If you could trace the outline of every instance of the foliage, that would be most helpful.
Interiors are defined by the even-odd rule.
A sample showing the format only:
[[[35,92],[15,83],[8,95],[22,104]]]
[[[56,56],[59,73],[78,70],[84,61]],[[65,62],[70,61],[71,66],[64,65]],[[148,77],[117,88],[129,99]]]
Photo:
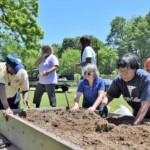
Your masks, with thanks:
[[[40,48],[39,40],[42,39],[44,34],[39,25],[37,24],[36,17],[38,17],[38,0],[27,0],[29,1],[21,0],[1,0],[0,3],[0,11],[1,9],[0,18],[0,36],[5,35],[3,34],[7,35],[16,41],[16,42],[21,43],[21,47],[23,45],[27,49],[36,49],[36,50]]]
[[[25,47],[21,46],[18,42],[11,38],[7,35],[6,34],[2,36],[4,37],[0,39],[0,50],[1,48],[0,54],[2,58],[2,62],[3,60],[4,62],[7,55],[8,54],[16,54],[21,58],[22,62],[25,66],[27,70],[31,70],[35,68],[34,64],[39,55],[38,51],[33,50],[35,49],[30,49],[30,51],[27,51]]]
[[[60,66],[59,71],[58,69],[59,74],[70,74],[74,73],[74,66],[78,61],[79,63],[80,57],[80,51],[78,50],[69,49],[65,50],[63,54],[62,55],[62,56],[59,60]]]
[[[59,54],[61,49],[61,45],[59,44],[52,44],[52,45],[54,52],[54,56],[55,54],[58,58],[59,56]]]
[[[70,48],[76,50],[80,50],[81,49],[81,45],[79,41],[81,37],[82,36],[78,36],[74,38],[64,38],[62,45],[62,46],[59,52],[58,57],[61,57],[62,53],[66,50]],[[91,46],[95,49],[93,50],[98,51],[100,48],[101,47],[104,45],[99,39],[91,35],[87,35],[90,37],[91,41]]]
[[[116,17],[111,23],[111,31],[107,38],[107,44],[110,46],[117,48],[119,56],[123,55],[124,53],[129,52],[133,53],[137,55],[141,63],[141,67],[143,67],[143,65],[147,57],[150,57],[149,48],[150,50],[150,13],[149,13],[144,17],[139,16],[131,19],[132,20],[126,21],[124,18],[120,17]]]
[[[38,17],[38,0],[30,0],[26,1],[22,0],[1,0],[0,3],[0,57],[1,55],[3,61],[8,53],[13,53],[17,54],[25,65],[27,70],[28,69],[33,69],[35,61],[38,56],[38,52],[41,46],[39,42],[42,37],[43,39],[44,34],[42,30],[38,24],[37,25],[36,17]]]
[[[113,70],[115,70],[116,66],[116,62],[118,59],[118,54],[116,50],[117,49],[113,49],[109,47],[103,47],[100,51],[99,49],[98,56],[99,58],[98,63],[98,67],[101,74],[107,74],[105,75],[112,74]]]

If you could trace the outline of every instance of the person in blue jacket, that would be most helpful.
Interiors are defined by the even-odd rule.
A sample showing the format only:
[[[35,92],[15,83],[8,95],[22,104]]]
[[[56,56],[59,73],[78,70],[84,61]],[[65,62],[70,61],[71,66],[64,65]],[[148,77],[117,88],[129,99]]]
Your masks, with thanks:
[[[74,98],[74,106],[70,109],[75,110],[79,109],[79,100],[82,94],[83,94],[83,99],[82,106],[83,108],[87,108],[94,111],[94,110],[99,109],[100,102],[101,102],[104,95],[105,86],[104,83],[103,79],[99,77],[99,72],[97,68],[94,64],[87,64],[84,69],[84,79],[80,81],[79,85],[78,86],[76,94]]]

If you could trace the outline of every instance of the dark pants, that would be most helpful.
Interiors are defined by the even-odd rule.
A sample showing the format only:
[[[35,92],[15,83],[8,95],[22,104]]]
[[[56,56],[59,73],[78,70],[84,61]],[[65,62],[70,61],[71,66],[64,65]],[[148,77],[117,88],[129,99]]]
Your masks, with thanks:
[[[18,91],[15,96],[11,98],[6,99],[8,100],[8,103],[11,109],[19,109],[20,107],[20,101],[21,99],[20,94]],[[0,109],[4,109],[2,102],[1,104],[1,99],[0,101]]]
[[[52,107],[56,107],[56,103],[55,88],[55,84],[42,84],[38,83],[34,94],[33,103],[37,105],[35,106],[40,106],[41,100],[43,95],[46,90],[47,93],[49,98],[49,102]]]

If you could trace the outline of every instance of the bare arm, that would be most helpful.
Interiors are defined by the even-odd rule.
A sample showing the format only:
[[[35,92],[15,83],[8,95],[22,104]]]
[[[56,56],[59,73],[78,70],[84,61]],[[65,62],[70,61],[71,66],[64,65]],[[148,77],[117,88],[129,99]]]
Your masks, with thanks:
[[[35,67],[36,65],[38,67],[41,62],[43,58],[47,56],[47,53],[43,53],[41,57],[39,57],[35,63]]]
[[[6,109],[9,108],[9,104],[8,103],[6,94],[5,85],[4,84],[0,84],[0,98],[4,108]]]
[[[39,76],[46,76],[57,69],[59,67],[57,66],[52,66],[54,67],[50,67],[52,68],[48,70],[40,73]]]
[[[87,64],[92,62],[92,58],[90,57],[85,59],[87,60],[84,62],[79,63],[78,66],[83,66],[87,65]]]
[[[150,100],[146,101],[142,101],[141,103],[141,106],[139,110],[137,115],[133,124],[135,125],[139,125],[144,118],[150,106]]]
[[[94,110],[99,106],[102,101],[104,95],[104,91],[100,90],[99,92],[98,90],[98,95],[99,95],[92,107],[89,108],[89,110]]]
[[[83,93],[77,92],[76,93],[76,94],[74,98],[74,105],[71,110],[75,110],[79,109],[79,100],[82,94]]]
[[[106,104],[106,105],[110,103],[113,99],[111,96],[107,95],[106,95],[103,100],[102,102]]]
[[[29,107],[27,108],[30,108],[30,104],[28,100],[29,96],[29,91],[22,91],[23,101],[23,103],[27,106]]]
[[[4,84],[0,84],[0,99],[2,103],[5,110],[4,114],[6,115],[13,114],[12,110],[10,108],[8,103],[6,94],[5,85]]]
[[[87,64],[92,62],[92,58],[90,57],[85,59],[87,60],[85,62],[77,63],[74,68],[75,72],[76,71],[78,67],[82,67],[86,65],[87,65]]]
[[[48,73],[48,74],[56,70],[58,66],[54,66],[46,72]]]

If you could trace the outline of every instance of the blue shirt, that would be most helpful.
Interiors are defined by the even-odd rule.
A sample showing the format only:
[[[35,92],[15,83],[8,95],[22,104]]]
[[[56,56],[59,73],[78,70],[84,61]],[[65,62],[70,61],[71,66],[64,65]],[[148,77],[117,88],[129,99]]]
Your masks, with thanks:
[[[98,91],[102,90],[103,92],[105,89],[105,87],[104,82],[102,78],[95,78],[93,82],[92,88],[89,84],[88,80],[86,79],[81,80],[81,82],[80,82],[78,87],[77,92],[83,93],[83,100],[82,107],[84,108],[88,108],[92,106],[95,102],[99,95],[98,96]]]
[[[108,95],[114,98],[119,98],[122,93],[123,97],[131,107],[132,107],[134,116],[137,114],[141,106],[141,102],[146,100],[146,101],[150,100],[150,74],[145,71],[146,70],[138,69],[135,74],[135,75],[131,81],[127,82],[123,81],[119,74],[116,78],[115,78],[107,92]],[[146,115],[146,117],[150,117],[150,107]]]

